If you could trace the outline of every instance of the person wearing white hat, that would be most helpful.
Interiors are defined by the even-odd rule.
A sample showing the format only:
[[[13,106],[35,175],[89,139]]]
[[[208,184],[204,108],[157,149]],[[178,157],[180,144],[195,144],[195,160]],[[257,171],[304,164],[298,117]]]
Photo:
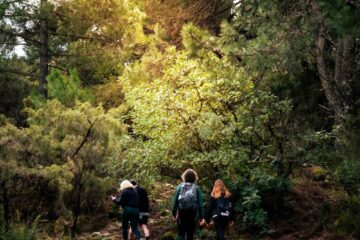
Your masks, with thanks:
[[[127,179],[121,182],[120,188],[120,192],[119,197],[111,196],[112,201],[118,206],[120,206],[123,208],[122,219],[122,234],[124,240],[128,240],[128,231],[129,223],[133,233],[135,234],[137,240],[140,240],[141,234],[138,229],[139,217],[139,201],[138,196],[133,185]]]

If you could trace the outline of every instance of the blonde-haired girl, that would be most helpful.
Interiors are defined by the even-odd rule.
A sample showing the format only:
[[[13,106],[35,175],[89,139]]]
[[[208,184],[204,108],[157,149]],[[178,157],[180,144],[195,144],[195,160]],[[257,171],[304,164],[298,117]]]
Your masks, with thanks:
[[[221,179],[216,180],[212,190],[210,200],[208,204],[208,207],[206,215],[206,222],[209,223],[212,218],[214,222],[216,230],[216,240],[225,240],[225,231],[228,225],[233,225],[234,217],[233,205],[230,191],[226,187]]]

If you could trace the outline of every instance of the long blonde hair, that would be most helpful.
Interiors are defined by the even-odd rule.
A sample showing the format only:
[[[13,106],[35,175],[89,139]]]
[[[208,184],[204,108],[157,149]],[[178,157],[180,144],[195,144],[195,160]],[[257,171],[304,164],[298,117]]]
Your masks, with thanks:
[[[212,191],[211,196],[215,198],[218,198],[222,196],[226,197],[230,197],[231,195],[231,194],[227,188],[222,180],[218,179],[219,180],[216,180]]]

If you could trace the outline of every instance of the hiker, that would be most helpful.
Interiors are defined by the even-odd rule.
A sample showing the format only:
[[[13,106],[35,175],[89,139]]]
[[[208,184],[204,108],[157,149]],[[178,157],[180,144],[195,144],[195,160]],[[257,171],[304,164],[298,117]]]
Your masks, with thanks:
[[[130,180],[130,181],[132,184],[134,186],[139,198],[139,212],[140,210],[139,219],[139,225],[142,229],[144,233],[145,239],[148,240],[150,239],[150,234],[147,224],[148,226],[149,209],[150,211],[149,203],[148,194],[146,190],[140,187],[134,179]],[[132,234],[131,229],[130,231],[130,237]]]
[[[120,189],[120,193],[118,197],[111,196],[112,201],[118,206],[120,206],[123,208],[122,219],[122,232],[124,240],[128,240],[128,230],[129,222],[133,233],[135,234],[137,240],[140,240],[141,236],[139,229],[138,231],[139,211],[139,200],[137,194],[133,185],[127,180],[121,181]]]
[[[218,179],[215,182],[208,205],[206,213],[206,221],[208,225],[212,217],[214,222],[216,231],[216,240],[224,240],[225,231],[228,225],[233,226],[234,216],[233,206],[231,198],[231,194],[227,188],[222,180]]]
[[[172,210],[173,220],[177,222],[178,226],[178,240],[193,240],[194,233],[198,221],[200,220],[200,225],[206,224],[205,223],[203,211],[203,201],[202,194],[198,186],[195,184],[198,179],[197,173],[191,169],[187,169],[182,175],[183,183],[177,186],[175,194],[173,201],[173,208]]]

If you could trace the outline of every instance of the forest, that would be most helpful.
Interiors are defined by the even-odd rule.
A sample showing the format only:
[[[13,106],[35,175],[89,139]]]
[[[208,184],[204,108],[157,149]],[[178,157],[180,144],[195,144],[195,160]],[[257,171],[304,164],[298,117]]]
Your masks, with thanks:
[[[149,193],[151,209],[149,226],[152,239],[175,240],[177,229],[170,212],[175,186],[180,183],[183,171],[188,168],[195,169],[199,176],[198,184],[207,203],[215,179],[222,179],[232,194],[235,207],[235,221],[228,233],[228,240],[246,239],[360,239],[360,0],[88,0],[0,0],[0,240],[71,239],[122,239],[117,222],[121,212],[111,203],[110,194],[116,194],[122,179],[136,179]],[[215,239],[213,230],[198,228],[194,239]]]

